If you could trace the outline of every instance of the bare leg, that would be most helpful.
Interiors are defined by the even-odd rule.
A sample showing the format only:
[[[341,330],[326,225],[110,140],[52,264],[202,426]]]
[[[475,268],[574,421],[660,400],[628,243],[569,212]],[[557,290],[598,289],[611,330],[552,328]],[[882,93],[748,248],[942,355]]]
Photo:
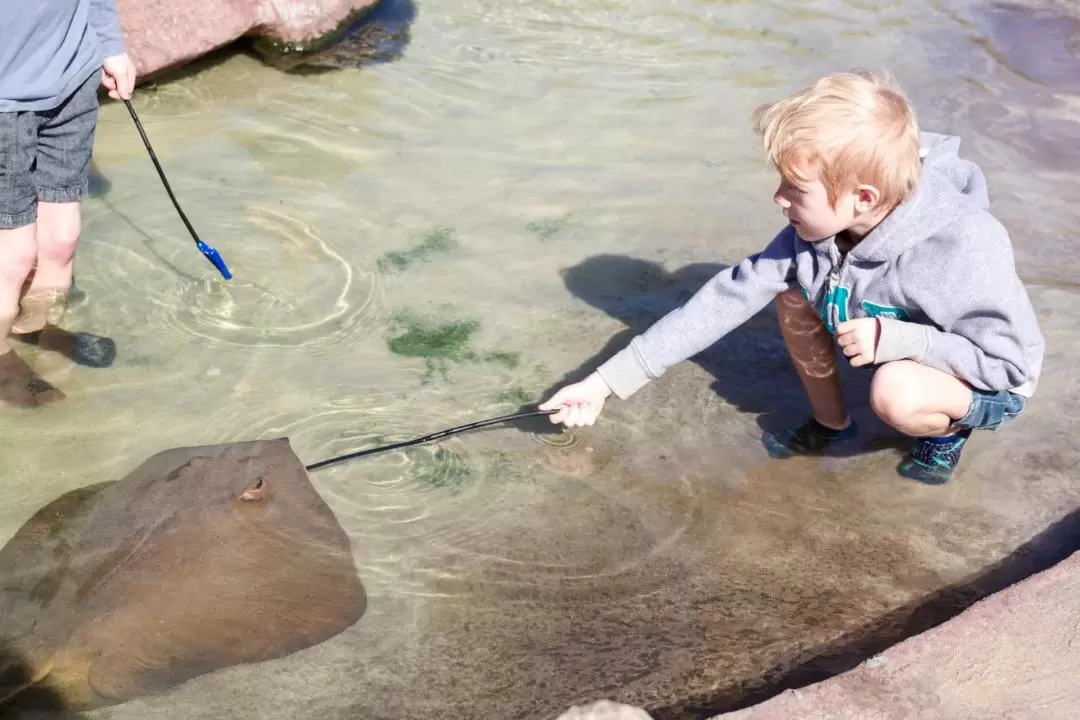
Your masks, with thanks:
[[[815,455],[823,453],[833,441],[854,436],[857,430],[846,411],[839,379],[835,341],[817,314],[798,289],[792,289],[777,295],[776,302],[779,323],[789,354],[812,407],[813,417],[795,426],[765,431],[760,439],[771,457],[786,458],[795,455]]]
[[[845,406],[838,374],[836,352],[834,340],[817,314],[797,288],[783,292],[776,297],[776,306],[780,328],[788,351],[812,407],[815,419],[824,426],[837,430],[846,427],[850,422]]]
[[[39,202],[37,228],[37,264],[30,284],[22,298],[20,310],[11,332],[23,334],[42,330],[47,323],[58,323],[64,312],[67,294],[72,282],[72,272],[75,247],[81,230],[80,203],[59,203]]]
[[[951,375],[911,361],[898,361],[885,364],[878,369],[871,384],[871,406],[884,421],[899,431],[917,438],[910,452],[896,468],[901,476],[931,485],[939,485],[948,482],[959,462],[963,447],[971,431],[967,429],[957,432],[952,429],[953,422],[967,414],[973,399],[973,392],[967,384]]]
[[[19,298],[37,256],[36,225],[28,225],[19,228],[0,230],[0,402],[21,407],[32,407],[60,400],[64,397],[62,393],[35,374],[11,348],[7,340],[19,307]]]
[[[915,437],[939,437],[952,434],[950,428],[953,422],[966,414],[972,400],[972,391],[968,385],[954,376],[915,362],[906,360],[884,364],[876,371],[871,385],[870,402],[875,413],[896,430]]]
[[[11,330],[12,323],[19,311],[19,299],[25,283],[33,268],[37,254],[36,227],[32,224],[17,228],[0,230],[0,356],[10,351],[7,338]]]

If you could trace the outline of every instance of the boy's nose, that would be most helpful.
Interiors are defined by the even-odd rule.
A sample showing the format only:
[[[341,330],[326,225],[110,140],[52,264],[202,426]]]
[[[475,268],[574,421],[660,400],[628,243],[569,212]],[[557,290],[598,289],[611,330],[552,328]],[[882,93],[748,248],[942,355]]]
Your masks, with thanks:
[[[783,209],[787,209],[790,207],[791,203],[779,193],[775,193],[773,198],[775,203]]]

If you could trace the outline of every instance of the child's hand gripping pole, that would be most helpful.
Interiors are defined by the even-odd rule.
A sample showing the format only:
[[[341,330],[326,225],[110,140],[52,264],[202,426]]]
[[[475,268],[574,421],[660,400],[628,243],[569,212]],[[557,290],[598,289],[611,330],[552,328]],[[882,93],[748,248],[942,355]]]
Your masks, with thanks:
[[[201,253],[213,264],[226,280],[231,279],[232,275],[224,261],[217,250],[200,240],[196,232],[181,208],[173,193],[160,164],[137,115],[130,101],[125,98],[124,102],[132,118],[151,159],[166,190],[181,219],[191,235]]]

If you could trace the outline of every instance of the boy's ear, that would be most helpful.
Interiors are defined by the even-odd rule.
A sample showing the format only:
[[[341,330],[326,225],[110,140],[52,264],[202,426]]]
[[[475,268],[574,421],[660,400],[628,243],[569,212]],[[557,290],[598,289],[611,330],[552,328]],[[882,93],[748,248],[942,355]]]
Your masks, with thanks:
[[[881,199],[881,195],[878,189],[872,185],[863,184],[858,186],[856,190],[856,204],[855,209],[860,212],[866,212],[872,210],[877,207]]]

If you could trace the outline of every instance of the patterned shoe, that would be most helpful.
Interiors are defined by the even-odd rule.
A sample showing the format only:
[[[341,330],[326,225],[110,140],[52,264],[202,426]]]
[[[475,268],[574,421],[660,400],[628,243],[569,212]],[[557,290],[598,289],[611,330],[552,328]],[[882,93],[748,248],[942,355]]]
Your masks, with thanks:
[[[762,437],[762,443],[771,457],[779,459],[789,458],[795,455],[820,455],[833,441],[854,437],[858,431],[853,420],[842,430],[834,430],[823,425],[812,417],[798,425],[773,432],[765,432]]]
[[[963,447],[971,433],[971,429],[964,429],[952,435],[941,437],[925,437],[917,439],[909,455],[897,468],[899,475],[930,485],[942,485],[949,481],[959,461]]]

